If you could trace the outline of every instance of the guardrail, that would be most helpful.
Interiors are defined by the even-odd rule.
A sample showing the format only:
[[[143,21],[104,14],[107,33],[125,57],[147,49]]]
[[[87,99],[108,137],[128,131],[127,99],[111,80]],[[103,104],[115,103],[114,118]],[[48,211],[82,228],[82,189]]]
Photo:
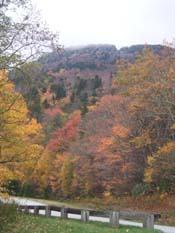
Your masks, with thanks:
[[[18,205],[18,210],[25,213],[32,213],[36,215],[40,215],[39,211],[45,211],[44,213],[46,217],[51,217],[52,215],[52,211],[58,212],[59,217],[66,219],[68,218],[68,214],[73,214],[82,216],[81,217],[81,221],[84,222],[88,222],[90,216],[99,217],[104,217],[109,218],[109,222],[112,227],[119,227],[119,221],[120,219],[129,220],[142,220],[143,224],[143,227],[150,229],[154,229],[154,220],[155,218],[159,218],[161,216],[158,214],[152,214],[136,212],[118,211],[99,211],[93,210],[81,209],[69,208],[64,206],[62,207],[56,206],[52,206],[50,205],[46,206],[34,205],[36,206],[31,205],[27,205],[23,206],[24,205]]]

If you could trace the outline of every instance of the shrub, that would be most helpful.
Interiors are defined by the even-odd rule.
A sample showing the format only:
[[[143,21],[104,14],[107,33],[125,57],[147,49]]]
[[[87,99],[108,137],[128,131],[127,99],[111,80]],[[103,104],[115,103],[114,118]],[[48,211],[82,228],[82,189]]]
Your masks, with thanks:
[[[13,204],[2,203],[0,200],[0,232],[10,223],[12,223],[16,221],[17,219],[17,205]]]
[[[136,197],[139,196],[143,195],[148,194],[150,190],[149,189],[149,185],[148,184],[140,183],[138,184],[136,184],[132,190],[132,196]]]

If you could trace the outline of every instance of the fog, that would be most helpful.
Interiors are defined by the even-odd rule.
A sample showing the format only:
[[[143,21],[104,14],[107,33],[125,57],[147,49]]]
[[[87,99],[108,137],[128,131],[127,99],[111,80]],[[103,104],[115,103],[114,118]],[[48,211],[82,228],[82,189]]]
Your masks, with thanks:
[[[135,44],[142,44],[146,43],[151,44],[162,44],[164,39],[170,42],[175,38],[175,17],[174,0],[59,0],[61,1],[53,0],[32,0],[39,10],[40,9],[41,14],[52,30],[60,32],[60,42],[65,46],[74,46],[92,44],[113,44],[118,47],[127,46]]]

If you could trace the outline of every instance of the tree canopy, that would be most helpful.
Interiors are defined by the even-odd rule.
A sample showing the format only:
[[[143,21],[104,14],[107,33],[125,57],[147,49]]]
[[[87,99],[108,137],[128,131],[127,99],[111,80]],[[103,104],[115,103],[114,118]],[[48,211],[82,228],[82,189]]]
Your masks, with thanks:
[[[34,164],[42,152],[42,147],[39,143],[38,137],[40,133],[41,127],[36,121],[35,119],[30,119],[28,110],[24,99],[21,94],[14,90],[14,85],[8,80],[6,72],[1,70],[0,73],[0,137],[0,172],[1,170],[0,187],[8,181],[17,177],[23,180],[26,173],[29,173],[29,168],[33,167]]]

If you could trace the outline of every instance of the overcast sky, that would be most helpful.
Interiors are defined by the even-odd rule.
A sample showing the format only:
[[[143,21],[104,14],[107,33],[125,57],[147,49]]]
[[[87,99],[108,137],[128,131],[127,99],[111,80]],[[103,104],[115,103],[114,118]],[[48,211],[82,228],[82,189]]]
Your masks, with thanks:
[[[119,47],[145,43],[152,44],[162,44],[164,39],[170,42],[175,38],[175,12],[174,5],[175,0],[32,0],[41,11],[43,18],[48,24],[51,29],[59,32],[61,42],[65,47],[72,46],[92,44],[113,44]]]

